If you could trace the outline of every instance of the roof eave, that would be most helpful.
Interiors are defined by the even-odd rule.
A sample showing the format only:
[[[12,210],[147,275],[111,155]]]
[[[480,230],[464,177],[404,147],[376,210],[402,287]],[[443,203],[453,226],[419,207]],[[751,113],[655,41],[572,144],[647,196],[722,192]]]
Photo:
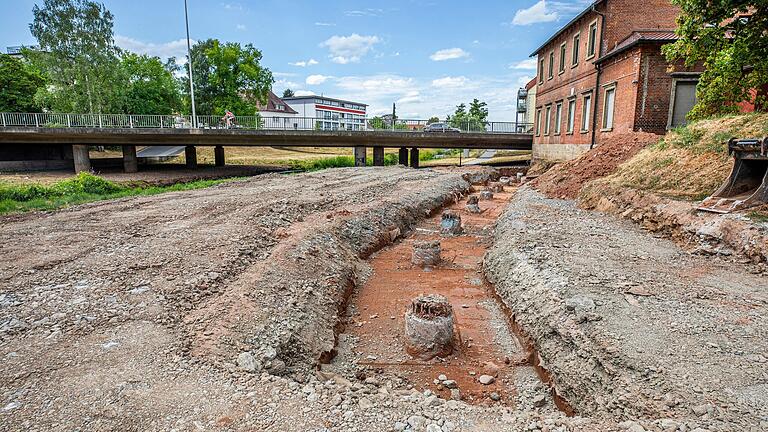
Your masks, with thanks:
[[[571,20],[567,24],[561,28],[545,42],[532,53],[529,57],[537,56],[540,51],[559,36],[563,33],[573,24],[579,20],[592,11],[594,7],[601,3],[604,0],[596,0],[591,4],[584,10]]]
[[[621,48],[608,53],[602,57],[599,58],[594,61],[595,64],[600,64],[605,61],[615,56],[633,48],[643,43],[654,43],[665,44],[675,42],[676,39],[639,39]]]

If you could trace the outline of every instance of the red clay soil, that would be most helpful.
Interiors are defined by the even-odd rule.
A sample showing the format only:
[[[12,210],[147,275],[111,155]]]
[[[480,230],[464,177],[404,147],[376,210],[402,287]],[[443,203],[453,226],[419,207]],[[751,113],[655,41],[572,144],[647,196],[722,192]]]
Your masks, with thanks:
[[[482,303],[494,301],[492,290],[480,273],[480,265],[488,245],[481,233],[494,223],[512,196],[512,191],[494,194],[493,201],[481,201],[481,205],[486,211],[479,215],[467,213],[463,200],[449,208],[461,215],[466,234],[458,237],[441,237],[437,232],[440,225],[440,214],[421,223],[412,235],[372,256],[370,260],[374,273],[353,300],[360,314],[347,323],[347,332],[359,339],[356,351],[375,356],[360,362],[371,367],[388,370],[406,378],[420,390],[429,389],[446,399],[450,399],[450,391],[432,382],[440,373],[457,382],[463,401],[478,404],[490,403],[489,394],[496,391],[504,403],[510,403],[516,393],[514,385],[514,363],[521,359],[508,359],[494,340],[495,331],[491,314]],[[420,295],[433,293],[444,295],[453,306],[460,344],[449,357],[440,361],[423,361],[412,358],[405,351],[404,314],[412,299]],[[428,271],[414,266],[410,261],[412,245],[415,240],[433,240],[440,239],[444,262]],[[497,377],[493,384],[485,386],[478,382],[478,376],[488,374]]]
[[[534,188],[552,198],[571,199],[576,198],[583,185],[591,180],[612,174],[623,163],[631,158],[648,145],[658,142],[661,136],[648,133],[629,133],[615,136],[576,159],[555,166],[530,183]]]

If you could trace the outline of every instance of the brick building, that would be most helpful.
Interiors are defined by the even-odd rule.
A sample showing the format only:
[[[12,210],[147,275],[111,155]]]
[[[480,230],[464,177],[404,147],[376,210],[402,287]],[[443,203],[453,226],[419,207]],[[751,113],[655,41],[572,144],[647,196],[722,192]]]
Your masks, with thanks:
[[[546,159],[572,159],[611,135],[639,131],[663,134],[669,126],[685,123],[685,116],[695,103],[695,87],[699,73],[687,70],[679,65],[669,66],[661,52],[661,46],[675,40],[674,31],[679,10],[667,0],[648,0],[640,3],[630,0],[597,0],[556,33],[533,53],[538,61],[536,111],[534,117],[534,157]]]

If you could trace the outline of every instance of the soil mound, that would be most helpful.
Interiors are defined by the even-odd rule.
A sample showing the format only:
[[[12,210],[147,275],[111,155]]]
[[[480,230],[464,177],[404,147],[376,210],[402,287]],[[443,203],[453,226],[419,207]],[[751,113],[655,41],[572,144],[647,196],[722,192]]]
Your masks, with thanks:
[[[548,196],[555,198],[572,199],[577,197],[582,187],[586,182],[609,175],[615,172],[620,165],[630,159],[647,146],[656,142],[661,138],[657,135],[648,133],[619,134],[576,159],[554,166],[531,183],[535,188]]]

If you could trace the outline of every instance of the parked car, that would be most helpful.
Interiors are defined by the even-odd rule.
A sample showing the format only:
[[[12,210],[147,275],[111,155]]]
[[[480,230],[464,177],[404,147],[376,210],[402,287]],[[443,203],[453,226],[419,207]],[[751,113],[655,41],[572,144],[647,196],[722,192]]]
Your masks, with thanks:
[[[460,133],[461,131],[460,129],[449,126],[447,123],[433,123],[428,125],[424,128],[424,132],[432,132],[453,133]]]

